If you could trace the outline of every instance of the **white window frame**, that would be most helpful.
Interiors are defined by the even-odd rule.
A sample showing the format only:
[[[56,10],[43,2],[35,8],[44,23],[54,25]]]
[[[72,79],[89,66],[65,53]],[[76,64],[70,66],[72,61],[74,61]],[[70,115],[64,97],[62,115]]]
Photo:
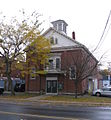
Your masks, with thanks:
[[[49,60],[53,60],[53,69],[56,70],[61,70],[61,57],[57,56],[52,56],[54,57],[49,58],[48,62]],[[56,68],[56,59],[59,59],[60,61],[59,68]]]
[[[50,44],[53,45],[57,45],[58,43],[58,38],[53,36],[50,38]]]

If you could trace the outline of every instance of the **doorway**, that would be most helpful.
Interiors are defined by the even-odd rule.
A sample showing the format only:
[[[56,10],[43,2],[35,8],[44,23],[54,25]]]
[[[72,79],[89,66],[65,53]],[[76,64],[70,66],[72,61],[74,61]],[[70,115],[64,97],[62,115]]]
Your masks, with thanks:
[[[57,80],[47,80],[47,93],[57,93]]]

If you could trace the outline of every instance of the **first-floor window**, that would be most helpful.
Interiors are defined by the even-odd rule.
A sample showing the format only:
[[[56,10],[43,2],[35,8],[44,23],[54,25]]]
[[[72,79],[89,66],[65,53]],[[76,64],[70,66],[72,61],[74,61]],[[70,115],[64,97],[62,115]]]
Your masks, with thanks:
[[[77,67],[73,66],[71,68],[70,66],[70,70],[69,68],[70,72],[69,74],[70,78],[71,79],[76,79],[76,68]]]
[[[30,75],[30,79],[36,79],[36,75],[35,71],[36,73],[36,68],[32,68],[31,71]]]

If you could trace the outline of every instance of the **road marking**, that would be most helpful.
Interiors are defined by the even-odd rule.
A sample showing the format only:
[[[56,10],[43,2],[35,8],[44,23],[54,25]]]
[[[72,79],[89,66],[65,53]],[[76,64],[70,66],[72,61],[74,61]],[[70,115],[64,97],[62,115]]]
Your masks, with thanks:
[[[28,114],[20,113],[10,112],[0,111],[0,114],[4,114],[13,115],[23,116],[30,117],[36,117],[43,118],[47,118],[52,119],[50,118],[54,119],[65,120],[82,120],[80,119],[73,118],[69,118],[61,117],[53,116],[39,115]],[[87,120],[89,119],[81,119],[83,120]]]

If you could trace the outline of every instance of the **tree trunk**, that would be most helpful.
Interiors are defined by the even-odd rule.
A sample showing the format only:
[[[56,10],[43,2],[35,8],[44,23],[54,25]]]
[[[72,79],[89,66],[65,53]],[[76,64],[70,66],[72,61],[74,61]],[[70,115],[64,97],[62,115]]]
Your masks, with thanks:
[[[6,74],[9,85],[8,83],[8,90],[11,89],[11,95],[15,95],[13,84],[11,77],[11,62],[8,60],[6,60]]]
[[[41,86],[41,74],[39,75],[40,77],[40,95],[42,95]]]
[[[78,87],[77,80],[76,78],[74,82],[75,86],[75,98],[79,97],[78,96],[77,93],[78,95]]]
[[[13,84],[11,77],[9,73],[7,73],[7,78],[9,83],[9,87],[7,87],[11,89],[11,95],[15,95]]]
[[[42,95],[41,84],[41,74],[39,74],[40,78],[40,95]],[[42,67],[40,63],[40,71]]]

